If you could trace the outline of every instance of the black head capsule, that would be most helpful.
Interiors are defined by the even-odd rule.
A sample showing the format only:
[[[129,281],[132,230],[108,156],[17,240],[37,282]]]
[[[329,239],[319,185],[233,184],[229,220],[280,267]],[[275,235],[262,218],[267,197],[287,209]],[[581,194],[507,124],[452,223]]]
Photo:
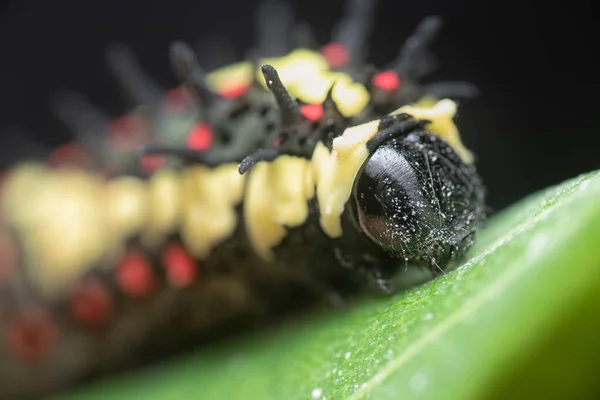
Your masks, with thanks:
[[[450,146],[434,134],[424,129],[418,124],[413,124],[404,135],[395,135],[379,144],[371,153],[355,180],[350,208],[355,227],[387,254],[389,261],[370,266],[378,280],[391,279],[402,265],[410,264],[426,266],[435,274],[442,273],[444,268],[453,260],[463,255],[472,244],[474,234],[484,220],[484,187],[473,165],[464,163]]]

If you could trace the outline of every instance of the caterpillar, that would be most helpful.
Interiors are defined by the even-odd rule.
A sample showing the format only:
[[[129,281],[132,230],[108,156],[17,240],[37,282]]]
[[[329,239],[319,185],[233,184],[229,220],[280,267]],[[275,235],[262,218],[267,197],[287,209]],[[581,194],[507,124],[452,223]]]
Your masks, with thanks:
[[[193,49],[184,42],[173,42],[168,55],[183,86],[164,95],[143,72],[127,47],[114,47],[108,59],[129,96],[141,106],[115,123],[75,92],[62,92],[54,111],[75,133],[75,141],[52,152],[47,160],[18,163],[2,176],[0,204],[0,398],[35,398],[65,390],[86,379],[144,363],[182,348],[217,339],[240,328],[266,324],[304,305],[335,302],[372,289],[392,294],[408,265],[425,268],[434,278],[466,254],[485,218],[485,190],[470,153],[462,143],[454,119],[458,106],[451,98],[472,96],[475,88],[465,83],[420,83],[431,57],[427,49],[441,26],[440,17],[427,17],[407,40],[398,57],[386,68],[376,68],[364,62],[364,32],[368,31],[373,1],[353,0],[334,31],[332,41],[319,49],[304,43],[290,53],[281,33],[289,30],[288,6],[268,0],[258,14],[275,22],[272,32],[262,32],[262,42],[249,60],[205,73]],[[269,49],[284,49],[287,54],[265,57]]]

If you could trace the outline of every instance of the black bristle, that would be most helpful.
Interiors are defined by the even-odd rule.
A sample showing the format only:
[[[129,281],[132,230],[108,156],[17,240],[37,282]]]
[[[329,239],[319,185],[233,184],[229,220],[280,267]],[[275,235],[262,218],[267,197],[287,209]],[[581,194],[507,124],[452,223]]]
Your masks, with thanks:
[[[235,50],[230,40],[220,35],[211,34],[197,41],[195,48],[199,58],[202,60],[202,65],[205,70],[209,71],[220,68],[226,65],[232,64],[238,61]]]
[[[415,61],[411,71],[412,75],[415,79],[419,79],[430,74],[437,69],[439,64],[439,60],[431,53],[429,49],[424,49],[419,56]],[[396,69],[393,65],[391,69]]]
[[[315,49],[318,47],[318,40],[312,28],[309,24],[303,22],[299,22],[292,27],[291,39],[294,47],[300,48]]]
[[[111,122],[109,117],[90,103],[83,95],[68,89],[63,89],[54,96],[51,103],[52,110],[56,117],[75,135],[76,139],[80,141],[96,153],[103,148],[108,128]]]
[[[428,120],[403,120],[403,121],[396,123],[377,133],[374,137],[367,141],[366,145],[369,152],[371,154],[383,143],[398,136],[407,134],[418,128],[422,128],[432,122]]]
[[[278,148],[267,148],[265,149],[260,149],[252,154],[244,158],[239,165],[238,170],[241,175],[245,174],[248,171],[257,163],[261,161],[273,161],[281,154]]]
[[[378,125],[378,131],[382,131],[394,125],[407,120],[411,118],[410,114],[404,113],[400,113],[398,114],[388,115],[383,117],[380,121]]]
[[[363,63],[366,56],[366,41],[371,29],[372,17],[377,0],[347,0],[345,15],[335,27],[332,36],[332,42],[339,43],[345,46],[350,54],[350,63],[353,65],[359,65]]]
[[[335,86],[335,83],[331,85],[328,91],[325,99],[322,104],[324,113],[327,119],[328,118],[342,119],[344,118],[337,106],[333,98],[333,90]]]
[[[264,76],[267,86],[274,96],[280,109],[282,130],[294,126],[300,120],[301,116],[298,104],[291,96],[281,81],[277,72],[273,66],[266,64],[261,67],[261,70]]]
[[[109,67],[130,99],[136,105],[144,105],[151,108],[152,116],[158,108],[163,97],[163,90],[150,78],[147,75],[140,66],[130,48],[122,44],[117,44],[110,46],[107,52],[107,63]]]
[[[176,41],[171,44],[169,52],[170,58],[174,71],[180,80],[189,87],[195,96],[200,108],[204,109],[210,105],[218,96],[207,87],[205,78],[206,76],[204,70],[201,68],[195,53],[191,47],[187,43],[180,41]]]
[[[435,38],[442,25],[442,19],[438,16],[429,16],[422,21],[417,27],[414,32],[405,42],[395,63],[394,69],[400,77],[408,77],[415,73],[417,67],[421,62],[421,58],[424,57],[427,48]]]
[[[261,57],[258,50],[255,48],[251,48],[246,51],[245,55],[245,59],[249,61],[251,63],[252,67],[252,77],[256,77],[257,73],[261,66]],[[253,79],[253,83],[257,85],[261,85],[260,84],[257,79]]]

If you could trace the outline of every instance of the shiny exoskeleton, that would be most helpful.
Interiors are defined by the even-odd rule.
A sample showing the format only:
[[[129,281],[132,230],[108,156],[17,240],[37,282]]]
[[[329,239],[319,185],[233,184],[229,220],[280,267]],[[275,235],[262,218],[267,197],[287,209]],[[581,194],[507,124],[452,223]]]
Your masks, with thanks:
[[[352,208],[356,222],[362,232],[388,253],[389,261],[380,260],[369,268],[384,283],[397,274],[400,264],[397,260],[403,260],[407,263],[425,265],[434,273],[443,272],[442,266],[463,255],[472,245],[475,233],[482,223],[484,216],[484,189],[474,166],[463,163],[451,147],[430,131],[418,129],[383,142],[369,158],[355,182]]]

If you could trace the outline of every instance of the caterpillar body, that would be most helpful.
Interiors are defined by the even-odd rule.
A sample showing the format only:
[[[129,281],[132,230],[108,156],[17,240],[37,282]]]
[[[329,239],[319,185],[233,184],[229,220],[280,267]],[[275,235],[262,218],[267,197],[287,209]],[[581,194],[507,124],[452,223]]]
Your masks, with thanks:
[[[110,61],[129,92],[144,107],[113,124],[78,95],[63,94],[55,111],[77,134],[77,142],[54,152],[46,162],[18,163],[2,179],[0,212],[0,399],[36,397],[65,389],[83,379],[138,364],[181,347],[218,337],[239,327],[267,322],[303,304],[346,297],[372,286],[389,293],[407,265],[424,266],[435,275],[466,253],[485,217],[483,185],[453,121],[457,105],[447,98],[472,91],[465,84],[418,85],[428,44],[441,24],[434,16],[421,23],[389,70],[364,67],[356,29],[364,30],[369,1],[353,1],[332,42],[318,51],[301,47],[283,56],[255,59],[204,74],[191,47],[179,41],[171,46],[170,57],[184,87],[159,97],[125,48],[114,49]],[[281,3],[267,3],[261,12],[282,8]]]

